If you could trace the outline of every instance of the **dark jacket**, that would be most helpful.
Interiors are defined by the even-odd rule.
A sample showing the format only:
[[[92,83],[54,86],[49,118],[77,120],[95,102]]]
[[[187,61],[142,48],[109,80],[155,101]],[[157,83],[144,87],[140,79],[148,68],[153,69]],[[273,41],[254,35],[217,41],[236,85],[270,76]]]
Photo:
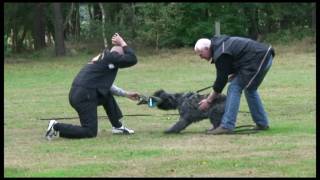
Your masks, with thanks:
[[[213,86],[214,90],[219,93],[222,91],[228,80],[228,75],[234,73],[239,77],[240,81],[240,85],[244,88],[258,71],[259,67],[264,59],[268,59],[270,55],[275,56],[274,49],[270,46],[247,38],[226,36],[216,36],[211,39],[212,59],[212,63],[215,63],[217,70],[217,76]]]
[[[137,59],[132,49],[126,46],[127,47],[123,47],[124,55],[121,55],[116,52],[110,52],[109,50],[105,50],[100,56],[98,60],[93,62],[90,62],[83,67],[77,75],[73,81],[72,86],[81,86],[87,88],[94,88],[109,89],[113,83],[117,74],[118,68],[124,68],[132,66],[137,63]]]

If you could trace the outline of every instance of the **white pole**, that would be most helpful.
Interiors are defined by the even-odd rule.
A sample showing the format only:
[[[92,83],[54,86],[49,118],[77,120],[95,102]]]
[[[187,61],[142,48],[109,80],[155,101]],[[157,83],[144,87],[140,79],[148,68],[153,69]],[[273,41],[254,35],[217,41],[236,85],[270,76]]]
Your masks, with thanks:
[[[220,34],[220,21],[215,21],[215,35],[219,36]]]

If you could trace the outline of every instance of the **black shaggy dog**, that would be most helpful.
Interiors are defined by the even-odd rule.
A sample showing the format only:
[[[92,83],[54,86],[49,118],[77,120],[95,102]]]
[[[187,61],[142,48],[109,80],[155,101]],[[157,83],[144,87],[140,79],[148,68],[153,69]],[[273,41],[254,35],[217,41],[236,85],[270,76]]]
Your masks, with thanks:
[[[192,92],[184,93],[169,93],[163,90],[157,90],[153,95],[157,100],[157,108],[164,110],[178,109],[180,115],[179,120],[175,124],[165,131],[165,133],[178,133],[183,130],[192,123],[201,121],[201,120],[209,118],[214,129],[219,126],[223,115],[226,99],[226,95],[219,95],[213,102],[211,106],[207,111],[203,111],[199,110],[199,102],[208,96],[208,94],[204,95],[201,95],[197,93]]]

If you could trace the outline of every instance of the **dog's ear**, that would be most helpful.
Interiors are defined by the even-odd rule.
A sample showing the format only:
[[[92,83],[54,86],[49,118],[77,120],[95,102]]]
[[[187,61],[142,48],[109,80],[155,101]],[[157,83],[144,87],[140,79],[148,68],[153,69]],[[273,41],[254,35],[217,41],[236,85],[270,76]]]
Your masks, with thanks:
[[[153,93],[153,96],[160,97],[161,95],[162,94],[166,92],[162,89],[158,90]]]

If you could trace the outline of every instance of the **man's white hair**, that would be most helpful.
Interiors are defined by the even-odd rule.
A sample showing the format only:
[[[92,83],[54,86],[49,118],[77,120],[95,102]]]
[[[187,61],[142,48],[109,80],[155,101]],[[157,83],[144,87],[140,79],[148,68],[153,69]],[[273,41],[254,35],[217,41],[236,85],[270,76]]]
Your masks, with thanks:
[[[211,43],[210,39],[204,38],[202,38],[198,40],[195,45],[194,50],[196,51],[200,51],[204,49],[205,48],[210,48],[211,44]]]

